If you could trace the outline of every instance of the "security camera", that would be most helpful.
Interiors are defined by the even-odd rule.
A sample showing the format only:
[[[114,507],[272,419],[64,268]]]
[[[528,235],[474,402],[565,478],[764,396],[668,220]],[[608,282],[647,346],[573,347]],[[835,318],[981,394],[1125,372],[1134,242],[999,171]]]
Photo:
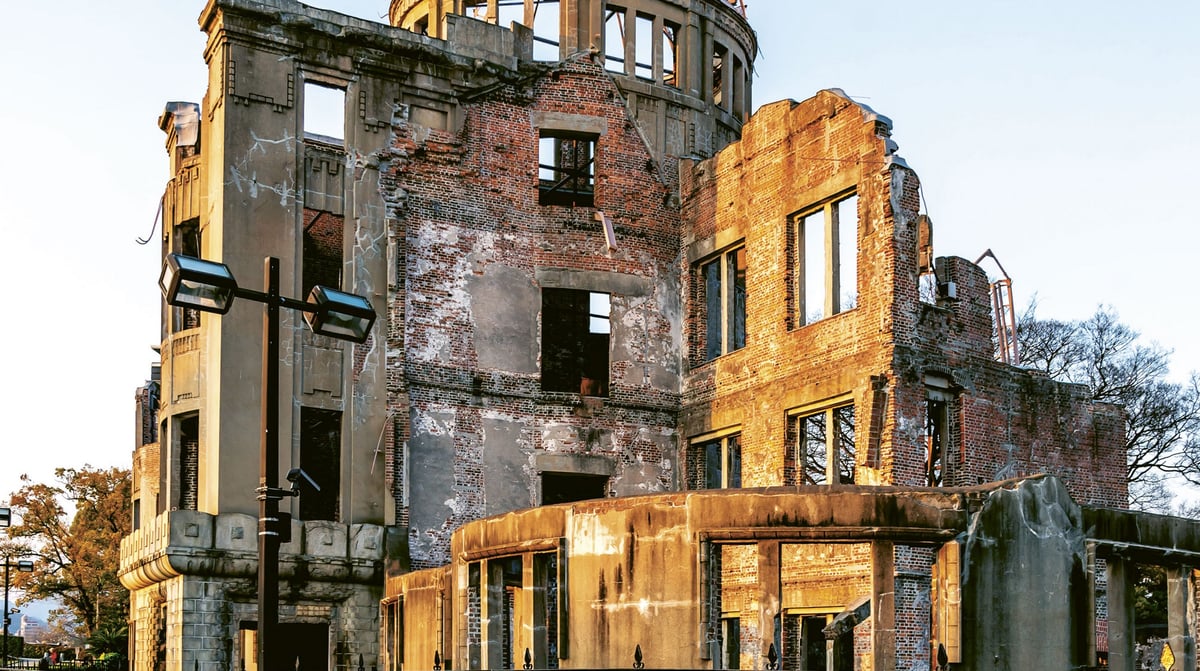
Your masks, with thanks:
[[[301,479],[314,489],[316,492],[320,492],[321,489],[317,482],[301,468],[291,468],[286,475],[287,480],[293,484],[292,491],[298,491]]]

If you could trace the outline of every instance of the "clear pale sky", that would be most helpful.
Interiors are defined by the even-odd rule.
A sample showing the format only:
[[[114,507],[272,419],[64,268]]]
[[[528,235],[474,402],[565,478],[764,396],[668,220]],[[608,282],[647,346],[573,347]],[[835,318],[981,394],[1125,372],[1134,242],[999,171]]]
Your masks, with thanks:
[[[1173,374],[1178,379],[1200,368],[1199,317],[1192,279],[1200,257],[1194,164],[1200,153],[1200,3],[1182,0],[1143,3],[1024,0],[1005,2],[809,2],[750,0],[747,14],[761,41],[752,96],[756,106],[783,98],[803,99],[834,86],[892,119],[901,154],[921,177],[925,201],[935,225],[935,253],[974,259],[990,247],[1011,275],[1019,309],[1037,293],[1042,317],[1084,318],[1106,303],[1147,337],[1174,351]],[[0,59],[7,75],[0,91],[0,128],[6,155],[0,160],[0,273],[8,293],[0,306],[3,448],[0,452],[0,506],[18,486],[21,472],[46,482],[56,466],[130,466],[134,438],[133,391],[147,379],[158,335],[159,232],[151,229],[158,201],[169,175],[158,117],[167,101],[201,101],[205,85],[199,0],[68,0],[56,2],[6,2],[0,29]],[[387,0],[323,0],[314,5],[384,22]],[[141,247],[134,239],[149,236],[155,241]]]

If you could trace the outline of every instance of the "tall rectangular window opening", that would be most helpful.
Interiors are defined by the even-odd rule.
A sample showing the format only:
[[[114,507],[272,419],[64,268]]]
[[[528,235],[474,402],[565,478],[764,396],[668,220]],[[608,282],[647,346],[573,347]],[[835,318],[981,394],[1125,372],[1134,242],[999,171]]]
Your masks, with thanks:
[[[199,454],[199,416],[197,412],[180,418],[179,423],[179,496],[177,502],[177,508],[181,510],[197,510],[198,498]]]
[[[701,489],[741,488],[742,484],[742,465],[740,439],[740,433],[734,433],[723,436],[694,442],[689,449],[689,489]]]
[[[746,346],[746,308],[747,292],[746,283],[747,263],[745,247],[740,247],[723,253],[714,259],[699,265],[698,283],[703,295],[701,303],[704,307],[703,319],[705,338],[705,362],[727,353],[741,349]]]
[[[319,285],[337,289],[341,288],[343,261],[343,248],[344,216],[305,208],[303,212],[303,247],[302,272],[303,296],[307,297],[314,286]]]
[[[301,407],[300,466],[320,487],[320,492],[302,484],[299,500],[299,512],[301,520],[317,520],[338,521],[340,512],[339,507],[341,453],[341,412],[307,407]]]
[[[655,36],[653,17],[637,14],[635,25],[635,76],[647,80],[653,80],[654,76],[653,67],[653,41]]]
[[[721,44],[714,44],[712,62],[712,102],[715,106],[722,107],[728,102],[725,94],[726,80],[729,76],[728,69],[728,49]]]
[[[677,70],[678,40],[680,32],[680,25],[669,21],[664,21],[663,28],[663,83],[668,86],[679,88]]]
[[[560,57],[560,24],[559,20],[560,10],[559,0],[532,0],[533,17],[531,21],[534,35],[534,51],[533,56],[535,61],[558,61]]]
[[[305,139],[337,146],[343,146],[345,134],[345,90],[343,89],[307,80],[304,85],[303,130]]]
[[[794,257],[790,262],[790,281],[794,283],[791,293],[796,303],[790,312],[794,328],[815,322],[857,307],[858,215],[858,199],[856,194],[851,193],[814,207],[796,216],[790,235]]]
[[[924,485],[929,486],[938,486],[951,483],[947,473],[950,462],[948,452],[951,445],[951,416],[954,397],[949,380],[929,374],[926,378],[925,425],[925,462]]]
[[[542,130],[539,141],[539,203],[545,205],[592,206],[594,201],[594,170],[596,143],[596,135],[562,131]]]
[[[784,467],[788,485],[854,484],[856,472],[855,429],[855,411],[852,402],[811,412],[797,413],[790,418],[788,424],[788,442],[791,453],[787,461],[795,465]]]
[[[741,636],[740,617],[736,616],[723,616],[721,620],[721,669],[740,669],[740,640]]]
[[[844,312],[857,306],[858,293],[857,288],[858,232],[858,198],[855,194],[835,203],[833,214],[837,232],[837,249],[836,260],[838,271],[838,301],[836,308],[838,312]]]
[[[610,5],[606,8],[604,32],[605,58],[605,69],[612,72],[624,74],[626,70],[625,64],[626,42],[625,22],[626,12],[623,8]]]
[[[609,294],[571,289],[545,288],[542,293],[542,390],[547,391],[578,393],[588,396],[607,396],[609,380],[609,343],[611,328]]]
[[[513,22],[520,24],[525,25],[524,8],[525,3],[524,0],[499,0],[497,7],[498,12],[496,22],[500,26],[506,28],[510,28]]]

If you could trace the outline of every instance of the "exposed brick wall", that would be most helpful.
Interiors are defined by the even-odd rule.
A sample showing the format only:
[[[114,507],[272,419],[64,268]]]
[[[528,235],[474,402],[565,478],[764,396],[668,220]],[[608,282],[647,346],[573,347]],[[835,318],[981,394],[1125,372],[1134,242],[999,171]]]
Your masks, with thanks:
[[[537,504],[537,475],[531,464],[537,452],[601,454],[615,465],[610,488],[620,492],[623,473],[638,473],[639,486],[656,492],[674,487],[678,360],[672,345],[677,330],[678,211],[611,78],[584,54],[517,85],[499,87],[464,106],[462,127],[453,133],[411,125],[402,110],[393,124],[394,142],[380,183],[388,199],[389,227],[400,272],[389,294],[389,410],[399,424],[392,441],[389,472],[400,475],[397,439],[408,440],[410,449],[429,449],[431,439],[441,441],[453,472],[443,498],[455,501],[436,525],[415,520],[397,481],[393,488],[397,520],[408,520],[414,567],[441,565],[448,557],[450,533],[462,523],[502,509],[488,499],[489,478],[506,478],[506,487],[528,490],[520,506]],[[538,369],[481,360],[480,352],[503,326],[480,316],[479,287],[502,281],[538,291],[541,269],[560,269],[588,277],[644,278],[648,290],[632,293],[611,290],[613,334],[608,398],[585,404],[578,394],[542,391]],[[530,113],[574,115],[601,120],[606,130],[596,138],[595,207],[538,205],[538,133]],[[516,452],[497,468],[498,452],[484,426],[499,420],[514,427]],[[597,211],[612,217],[617,248],[608,249]],[[528,347],[536,363],[538,340],[513,342],[515,352]],[[514,316],[513,322],[538,318],[536,306],[527,316]]]
[[[951,395],[943,484],[965,485],[1043,472],[1059,475],[1082,503],[1125,506],[1123,426],[1119,408],[1088,403],[1084,391],[995,361],[987,277],[978,267],[956,257],[937,260],[945,277],[956,283],[958,299],[923,304],[919,298],[917,227],[920,185],[914,173],[891,157],[888,125],[869,110],[835,92],[825,91],[802,103],[787,101],[765,106],[743,129],[743,138],[708,161],[683,166],[681,177],[684,263],[680,270],[689,303],[684,331],[689,367],[683,379],[681,434],[685,437],[741,426],[745,486],[786,484],[792,458],[786,418],[789,410],[848,393],[853,396],[858,421],[872,423],[855,434],[859,484],[926,485],[926,380],[931,376],[949,381]],[[794,214],[851,189],[858,193],[858,299],[856,308],[794,329],[795,265]],[[694,269],[717,251],[744,243],[748,257],[747,346],[705,363],[703,298]]]

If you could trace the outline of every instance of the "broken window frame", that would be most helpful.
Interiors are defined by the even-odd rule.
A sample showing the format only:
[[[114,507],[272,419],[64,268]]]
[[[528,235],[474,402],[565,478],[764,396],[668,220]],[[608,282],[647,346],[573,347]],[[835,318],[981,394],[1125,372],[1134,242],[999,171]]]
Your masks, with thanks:
[[[699,327],[705,335],[703,361],[708,362],[721,356],[744,348],[747,342],[746,321],[748,295],[747,286],[748,265],[745,246],[740,244],[696,264],[695,280],[700,294],[698,304],[703,325]]]
[[[551,392],[578,393],[582,396],[607,397],[609,393],[611,353],[611,295],[607,293],[545,286],[542,290],[541,337],[541,390]],[[563,361],[572,359],[578,376]],[[552,331],[551,328],[563,328],[562,332]]]
[[[595,195],[595,167],[598,136],[594,134],[552,129],[541,129],[539,139],[538,188],[540,205],[553,205],[590,207],[594,205]],[[551,163],[543,163],[548,157]]]
[[[854,188],[801,211],[792,217],[789,229],[789,240],[791,249],[789,288],[791,295],[789,316],[793,330],[854,309],[858,302],[858,248],[860,223],[858,194]],[[842,215],[853,211],[853,218],[848,220]],[[813,248],[814,241],[820,241],[820,250]],[[819,312],[811,303],[820,300]],[[819,226],[819,235],[814,235],[814,224]],[[810,286],[820,280],[821,287]],[[814,262],[812,256],[820,256],[819,261]]]
[[[741,432],[739,428],[697,437],[690,441],[689,457],[693,460],[693,464],[689,469],[690,488],[695,490],[708,489],[734,489],[742,487],[742,463]]]
[[[787,443],[790,454],[785,467],[785,479],[788,485],[826,485],[836,480],[836,484],[855,484],[858,465],[856,445],[856,411],[853,399],[849,394],[818,405],[795,409],[788,413]],[[827,431],[830,426],[835,428],[834,432]]]

